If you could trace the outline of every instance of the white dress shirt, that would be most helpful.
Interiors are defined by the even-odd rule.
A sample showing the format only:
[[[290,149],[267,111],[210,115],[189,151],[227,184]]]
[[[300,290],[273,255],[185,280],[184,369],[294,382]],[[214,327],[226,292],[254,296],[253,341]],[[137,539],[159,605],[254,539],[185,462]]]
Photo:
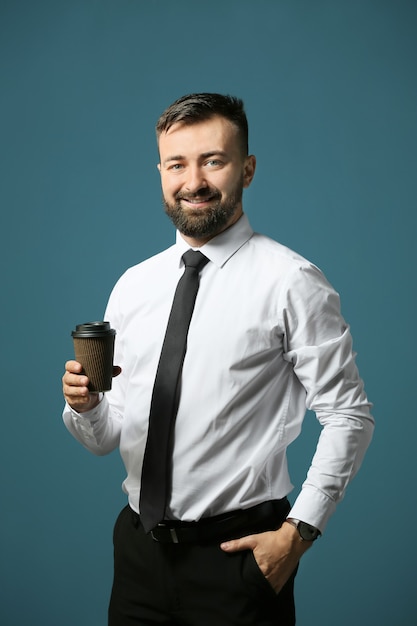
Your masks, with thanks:
[[[294,252],[269,238],[253,232],[246,217],[242,216],[237,223],[204,245],[201,250],[210,260],[201,273],[199,290],[190,326],[182,376],[181,393],[173,440],[172,489],[166,517],[188,521],[254,505],[267,500],[286,497],[292,487],[287,467],[286,448],[300,433],[306,408],[314,410],[322,427],[316,451],[303,487],[292,508],[291,515],[323,530],[353,475],[357,472],[372,435],[373,423],[368,402],[354,360],[349,329],[340,313],[338,295],[316,267]],[[116,331],[115,363],[123,369],[96,409],[80,415],[65,406],[64,421],[71,433],[94,454],[106,454],[119,446],[127,473],[123,486],[132,508],[138,512],[141,473],[152,389],[167,322],[176,286],[183,272],[182,255],[189,247],[178,233],[176,244],[159,254],[131,268],[119,279],[110,297],[105,317]]]

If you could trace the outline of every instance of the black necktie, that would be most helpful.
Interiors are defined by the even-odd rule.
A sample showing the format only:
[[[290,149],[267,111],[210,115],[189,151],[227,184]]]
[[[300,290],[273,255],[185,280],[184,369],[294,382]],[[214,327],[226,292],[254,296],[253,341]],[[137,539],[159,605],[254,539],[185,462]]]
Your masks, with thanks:
[[[183,256],[185,271],[178,283],[174,297],[155,379],[150,411],[148,435],[145,451],[142,471],[140,501],[140,515],[142,524],[147,532],[156,526],[164,517],[169,479],[170,455],[170,438],[178,406],[178,388],[186,347],[187,336],[199,285],[199,273],[208,260],[200,251],[188,250]]]

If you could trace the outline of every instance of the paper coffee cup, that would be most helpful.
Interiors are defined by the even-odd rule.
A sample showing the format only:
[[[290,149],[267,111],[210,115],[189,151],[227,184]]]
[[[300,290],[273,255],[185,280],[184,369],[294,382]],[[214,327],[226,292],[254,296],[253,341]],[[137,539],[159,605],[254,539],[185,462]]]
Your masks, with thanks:
[[[89,390],[93,392],[99,392],[111,390],[112,383],[114,344],[116,331],[110,327],[109,322],[97,321],[77,325],[75,331],[71,332],[73,339],[75,356],[75,360],[81,363],[83,367],[83,372],[89,379]]]

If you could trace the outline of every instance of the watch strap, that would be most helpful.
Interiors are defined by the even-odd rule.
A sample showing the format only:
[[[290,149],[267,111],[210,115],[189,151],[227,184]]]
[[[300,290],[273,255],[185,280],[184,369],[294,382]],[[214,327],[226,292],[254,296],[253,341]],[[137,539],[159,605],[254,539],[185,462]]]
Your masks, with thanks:
[[[297,519],[293,518],[286,518],[285,521],[293,526],[297,529],[300,536],[303,541],[315,541],[322,533],[315,527],[307,523]]]

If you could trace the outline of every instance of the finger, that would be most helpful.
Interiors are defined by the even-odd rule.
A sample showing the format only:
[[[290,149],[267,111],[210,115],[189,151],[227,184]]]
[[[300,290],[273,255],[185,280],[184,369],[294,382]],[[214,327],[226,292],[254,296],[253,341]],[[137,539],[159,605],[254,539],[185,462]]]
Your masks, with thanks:
[[[64,387],[70,388],[77,387],[77,388],[84,387],[88,387],[89,381],[88,377],[82,374],[76,374],[66,371],[62,379]]]
[[[74,360],[70,360],[65,363],[65,370],[69,372],[74,373],[80,374],[83,370],[83,366],[78,362]]]
[[[75,410],[82,412],[86,410],[89,410],[97,405],[99,401],[99,394],[90,392],[87,386],[64,386],[63,389],[64,397],[69,406]]]
[[[87,376],[78,373],[71,373],[70,371],[66,371],[62,378],[63,394],[68,404],[74,408],[80,404],[85,405],[89,400],[89,390],[88,388],[89,380]],[[71,364],[69,367],[72,369]],[[77,366],[75,369],[79,369]]]
[[[81,386],[68,385],[64,383],[63,388],[63,392],[66,399],[70,398],[71,399],[88,399],[89,395],[89,390],[87,386]]]
[[[220,544],[221,549],[227,552],[233,552],[247,550],[254,550],[257,544],[256,536],[250,535],[241,538],[224,542]]]
[[[64,386],[63,390],[63,394],[71,405],[71,401],[76,400],[88,401],[90,394],[88,387],[66,387]]]

